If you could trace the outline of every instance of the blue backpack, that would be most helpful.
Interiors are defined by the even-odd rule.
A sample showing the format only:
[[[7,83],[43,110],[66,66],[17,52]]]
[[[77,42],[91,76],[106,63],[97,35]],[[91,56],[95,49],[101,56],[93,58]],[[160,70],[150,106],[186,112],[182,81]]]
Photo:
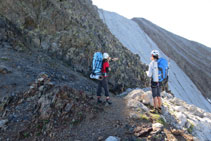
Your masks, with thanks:
[[[159,58],[157,62],[158,62],[158,74],[159,82],[163,82],[161,81],[168,79],[168,61],[167,60],[163,58]]]
[[[92,66],[92,72],[90,76],[90,78],[95,79],[101,79],[102,73],[101,72],[103,60],[103,56],[101,52],[96,52],[93,57]]]

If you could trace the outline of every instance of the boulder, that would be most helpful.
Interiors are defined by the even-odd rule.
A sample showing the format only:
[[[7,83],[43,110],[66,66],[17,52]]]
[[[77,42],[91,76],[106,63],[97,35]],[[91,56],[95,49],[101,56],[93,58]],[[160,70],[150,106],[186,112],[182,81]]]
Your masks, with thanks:
[[[149,91],[141,95],[141,99],[142,103],[146,104],[150,104],[151,106],[155,105],[153,104],[153,100],[152,93]]]
[[[144,93],[145,92],[141,89],[136,89],[134,90],[133,90],[129,93],[128,94],[125,98],[126,99],[133,99],[139,101],[141,101],[141,98]]]

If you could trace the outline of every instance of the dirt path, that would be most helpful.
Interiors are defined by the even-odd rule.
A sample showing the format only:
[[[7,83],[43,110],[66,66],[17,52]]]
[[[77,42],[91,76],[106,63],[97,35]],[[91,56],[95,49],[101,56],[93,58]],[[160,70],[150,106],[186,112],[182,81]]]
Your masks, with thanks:
[[[64,133],[69,133],[69,134],[68,138],[72,140],[91,141],[95,141],[99,139],[99,138],[104,139],[105,139],[110,136],[116,136],[121,138],[122,139],[128,140],[131,136],[128,132],[131,127],[132,127],[130,121],[129,123],[128,114],[128,110],[129,110],[126,106],[125,101],[123,98],[119,97],[113,97],[111,98],[112,102],[112,105],[98,104],[94,98],[93,103],[97,104],[96,105],[96,109],[97,107],[99,109],[99,113],[94,115],[88,115],[90,116],[86,118],[86,120],[81,123],[77,127],[73,127],[70,131],[65,130]],[[63,138],[64,140],[64,135]]]

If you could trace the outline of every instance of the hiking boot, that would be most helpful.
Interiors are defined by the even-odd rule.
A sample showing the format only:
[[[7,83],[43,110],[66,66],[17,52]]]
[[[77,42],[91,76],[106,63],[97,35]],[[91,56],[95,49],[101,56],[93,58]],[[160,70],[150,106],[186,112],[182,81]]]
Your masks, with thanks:
[[[155,109],[150,110],[151,113],[158,113],[158,110],[154,108]]]
[[[113,103],[111,101],[107,99],[106,102],[107,103],[110,105]]]
[[[162,108],[160,107],[157,109],[159,114],[162,114]]]
[[[99,99],[98,98],[97,103],[101,103],[103,102]]]

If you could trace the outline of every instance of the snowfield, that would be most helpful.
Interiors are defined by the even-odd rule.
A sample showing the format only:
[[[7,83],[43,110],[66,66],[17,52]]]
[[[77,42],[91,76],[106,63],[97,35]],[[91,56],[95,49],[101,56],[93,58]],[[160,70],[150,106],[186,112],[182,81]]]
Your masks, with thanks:
[[[115,13],[102,10],[99,10],[99,13],[100,17],[107,26],[112,33],[121,43],[135,54],[138,54],[140,57],[142,62],[148,64],[150,63],[150,54],[153,49],[159,50],[162,57],[166,58],[169,62],[170,67],[169,74],[169,88],[176,97],[181,99],[185,101],[190,104],[196,105],[196,106],[206,110],[207,111],[211,112],[211,104],[203,97],[201,93],[190,79],[175,62],[167,57],[157,46],[149,37],[138,25],[137,23]]]

